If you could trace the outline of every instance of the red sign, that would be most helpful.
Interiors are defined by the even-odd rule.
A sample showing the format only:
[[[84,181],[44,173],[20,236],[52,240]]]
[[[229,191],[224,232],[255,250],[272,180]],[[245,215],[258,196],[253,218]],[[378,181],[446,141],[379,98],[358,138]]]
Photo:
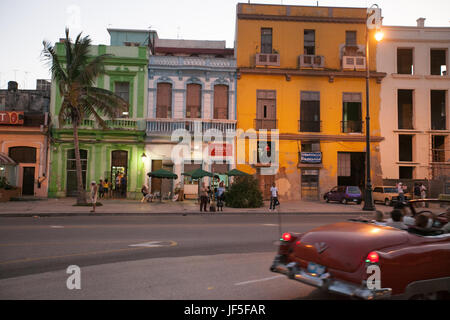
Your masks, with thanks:
[[[210,144],[209,147],[209,153],[210,157],[229,157],[233,155],[233,149],[231,144]]]
[[[24,123],[24,112],[17,111],[13,111],[9,112],[0,111],[0,124],[19,125],[23,125]]]

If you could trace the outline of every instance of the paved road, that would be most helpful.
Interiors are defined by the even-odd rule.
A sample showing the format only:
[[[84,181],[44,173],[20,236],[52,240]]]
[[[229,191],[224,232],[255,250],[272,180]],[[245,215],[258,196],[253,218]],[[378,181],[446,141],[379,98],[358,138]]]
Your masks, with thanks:
[[[199,299],[203,300],[214,299],[224,300],[231,299],[269,300],[292,299],[333,299],[341,297],[325,295],[310,287],[286,279],[282,276],[270,272],[269,267],[276,252],[280,231],[306,231],[316,226],[344,220],[355,215],[292,215],[279,216],[274,214],[258,215],[231,215],[221,216],[216,214],[199,216],[116,217],[4,218],[0,220],[0,299]],[[66,281],[69,276],[66,272],[69,265],[78,265],[81,269],[82,290],[67,290]],[[282,221],[281,228],[277,222]]]

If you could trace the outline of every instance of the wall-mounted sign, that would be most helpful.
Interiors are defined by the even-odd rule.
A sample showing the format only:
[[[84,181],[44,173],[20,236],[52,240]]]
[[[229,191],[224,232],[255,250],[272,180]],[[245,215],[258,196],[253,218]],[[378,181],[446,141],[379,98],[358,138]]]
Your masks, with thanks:
[[[6,112],[4,111],[0,111],[0,124],[17,125],[23,125],[24,123],[24,112],[16,111],[10,111]]]
[[[315,164],[322,163],[322,153],[320,152],[301,152],[301,162],[304,163],[313,163]]]
[[[228,157],[233,156],[233,149],[231,144],[223,143],[225,144],[209,144],[209,153],[210,157]]]

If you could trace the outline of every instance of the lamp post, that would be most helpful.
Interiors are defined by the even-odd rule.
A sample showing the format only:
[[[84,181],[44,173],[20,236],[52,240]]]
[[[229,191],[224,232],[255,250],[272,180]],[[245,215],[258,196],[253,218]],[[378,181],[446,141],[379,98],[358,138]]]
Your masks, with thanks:
[[[375,207],[373,199],[372,189],[371,172],[371,163],[370,140],[370,105],[369,100],[370,96],[369,89],[370,76],[369,59],[369,29],[377,28],[377,32],[375,37],[377,41],[381,41],[382,37],[382,34],[380,30],[381,20],[381,11],[376,4],[370,7],[367,12],[366,35],[366,48],[365,52],[366,66],[366,182],[364,196],[364,203],[363,210],[368,211],[374,211]],[[372,8],[376,5],[376,9]]]

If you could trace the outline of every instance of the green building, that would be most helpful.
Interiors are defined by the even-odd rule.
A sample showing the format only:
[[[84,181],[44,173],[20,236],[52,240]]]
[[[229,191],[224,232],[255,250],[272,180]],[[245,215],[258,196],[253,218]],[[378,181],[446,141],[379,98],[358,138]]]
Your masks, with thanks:
[[[92,180],[108,179],[111,184],[113,191],[109,196],[134,198],[139,197],[141,188],[146,179],[143,160],[147,110],[148,70],[149,52],[148,46],[131,46],[121,45],[113,46],[99,45],[92,47],[92,55],[109,54],[114,55],[106,61],[106,75],[97,78],[97,86],[114,92],[129,102],[129,110],[113,119],[107,120],[108,130],[101,129],[93,119],[85,119],[80,127],[79,134],[83,173],[83,178],[87,191]],[[70,123],[58,125],[58,116],[62,100],[55,82],[52,82],[50,111],[53,122],[51,131],[52,139],[50,158],[49,197],[58,197],[75,196],[77,192],[75,158],[74,154],[73,133]],[[116,177],[120,174],[126,177],[126,192],[115,191],[116,187]],[[57,43],[56,48],[62,62],[66,51],[62,43]]]

